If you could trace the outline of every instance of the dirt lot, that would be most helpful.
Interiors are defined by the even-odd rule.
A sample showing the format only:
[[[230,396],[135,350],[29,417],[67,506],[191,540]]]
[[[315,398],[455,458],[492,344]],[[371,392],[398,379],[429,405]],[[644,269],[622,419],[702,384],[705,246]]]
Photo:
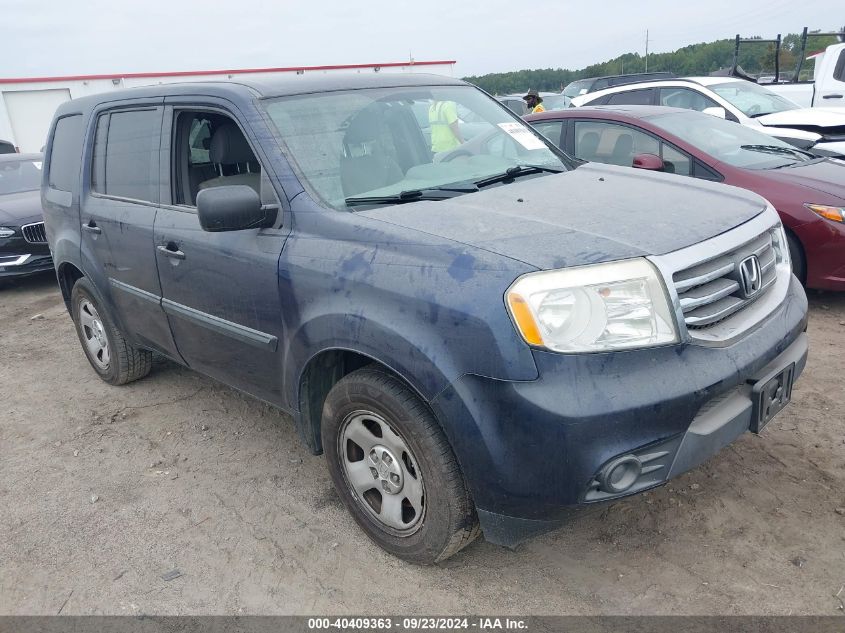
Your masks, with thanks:
[[[271,408],[169,362],[159,360],[149,378],[118,389],[102,383],[89,368],[51,275],[0,288],[0,614],[348,613],[681,614],[841,614],[845,592],[845,406],[843,345],[845,341],[845,296],[812,294],[811,360],[794,393],[794,403],[759,437],[748,434],[702,467],[656,491],[617,504],[511,551],[479,541],[440,567],[422,568],[407,565],[381,552],[364,537],[342,507],[331,486],[322,458],[311,457],[298,441],[290,419]],[[176,568],[182,575],[166,582],[161,576]]]

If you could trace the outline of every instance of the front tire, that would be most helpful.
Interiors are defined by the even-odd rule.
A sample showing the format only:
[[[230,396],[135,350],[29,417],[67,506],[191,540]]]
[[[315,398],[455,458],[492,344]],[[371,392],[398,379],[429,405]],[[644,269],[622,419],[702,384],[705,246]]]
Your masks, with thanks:
[[[476,512],[457,461],[442,431],[430,410],[405,384],[376,366],[368,366],[347,375],[332,388],[325,401],[322,420],[322,440],[329,472],[336,488],[356,522],[375,543],[397,557],[416,564],[432,564],[445,560],[473,541],[480,533]]]
[[[135,347],[129,343],[115,325],[90,282],[84,277],[76,281],[71,293],[71,312],[77,333],[88,361],[103,381],[113,385],[122,385],[141,378],[149,374],[152,364],[152,353]]]

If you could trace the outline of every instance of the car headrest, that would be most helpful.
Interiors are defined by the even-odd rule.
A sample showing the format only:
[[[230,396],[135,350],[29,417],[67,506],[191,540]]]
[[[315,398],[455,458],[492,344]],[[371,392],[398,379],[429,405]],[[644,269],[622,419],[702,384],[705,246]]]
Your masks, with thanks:
[[[216,129],[212,136],[209,149],[210,159],[213,163],[228,164],[244,163],[256,160],[255,156],[239,128],[234,123],[225,123]]]
[[[382,129],[381,112],[375,109],[367,108],[358,113],[351,121],[344,137],[344,142],[348,144],[353,144],[371,141],[380,137]]]

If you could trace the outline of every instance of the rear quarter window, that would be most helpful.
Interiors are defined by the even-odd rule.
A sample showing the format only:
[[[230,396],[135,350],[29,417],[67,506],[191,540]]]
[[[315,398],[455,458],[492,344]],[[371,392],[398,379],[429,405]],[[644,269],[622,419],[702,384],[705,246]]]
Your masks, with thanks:
[[[841,51],[834,70],[834,79],[839,80],[837,81],[845,82],[845,50]]]
[[[652,105],[653,101],[654,89],[646,89],[634,90],[617,93],[609,96],[605,104],[612,105]]]
[[[63,191],[70,192],[74,190],[73,186],[79,176],[82,147],[82,115],[72,115],[58,119],[54,132],[49,164],[48,181],[49,187]]]

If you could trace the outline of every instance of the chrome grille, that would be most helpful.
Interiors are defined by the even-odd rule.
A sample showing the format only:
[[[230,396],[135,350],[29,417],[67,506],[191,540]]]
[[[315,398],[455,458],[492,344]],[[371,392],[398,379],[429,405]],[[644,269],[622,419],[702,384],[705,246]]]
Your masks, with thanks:
[[[714,258],[675,273],[673,279],[686,325],[690,329],[700,329],[709,327],[729,317],[764,295],[777,280],[776,259],[771,232],[767,231],[750,242]],[[750,293],[740,270],[740,264],[752,256],[756,256],[760,270],[759,288]]]
[[[47,241],[44,222],[40,222],[22,226],[22,231],[25,241],[29,243],[38,244],[47,243]]]

